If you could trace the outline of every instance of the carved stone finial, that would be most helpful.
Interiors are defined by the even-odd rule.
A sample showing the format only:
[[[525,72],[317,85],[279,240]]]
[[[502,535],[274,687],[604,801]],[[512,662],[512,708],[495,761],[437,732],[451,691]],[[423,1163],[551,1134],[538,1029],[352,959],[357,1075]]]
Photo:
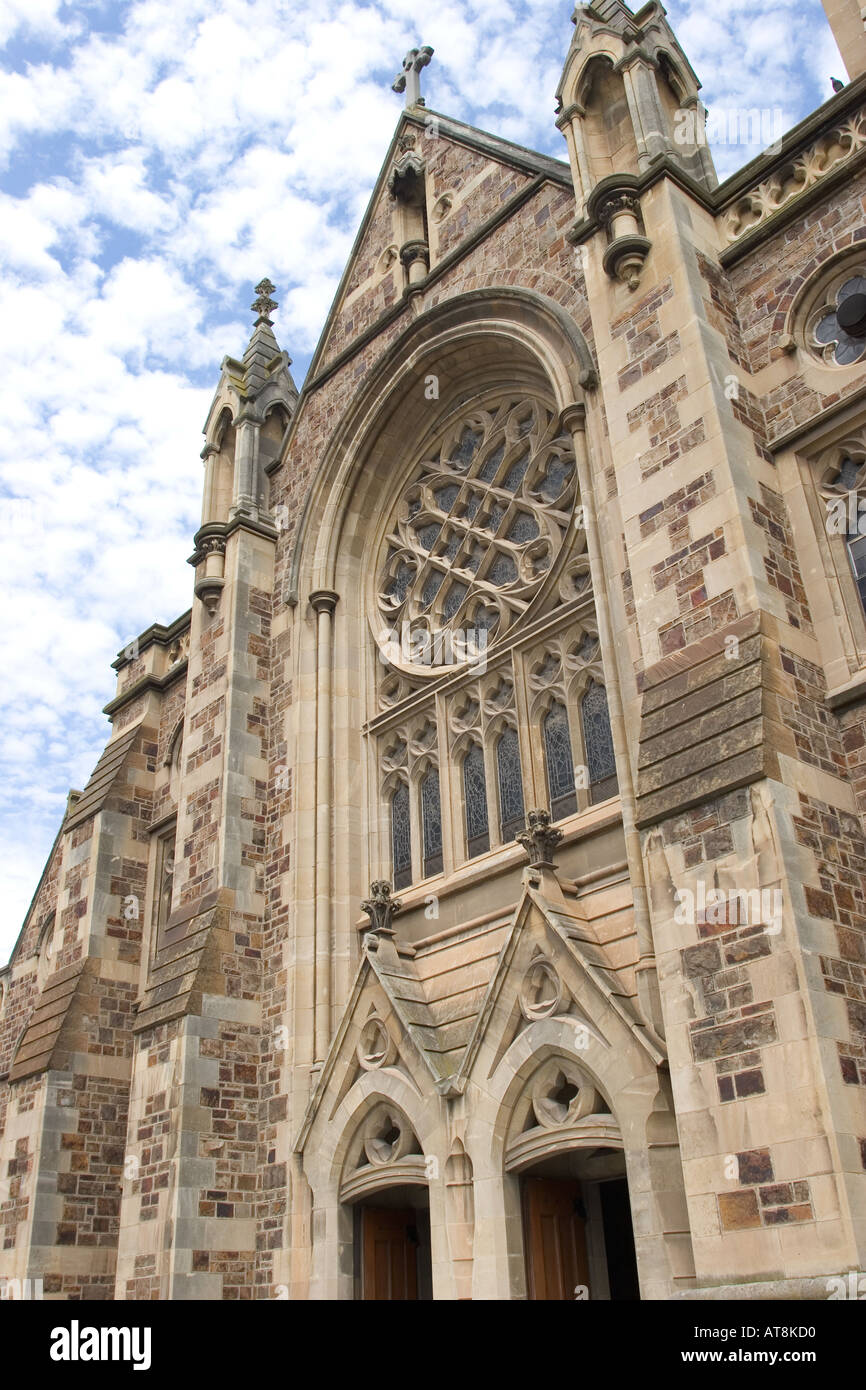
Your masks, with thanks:
[[[403,62],[402,70],[392,85],[392,90],[399,94],[406,93],[406,107],[424,106],[425,102],[421,96],[420,81],[420,72],[430,63],[434,50],[430,45],[409,50]]]
[[[386,881],[376,881],[371,884],[370,898],[362,902],[361,907],[370,919],[370,932],[375,935],[393,935],[392,919],[402,908],[401,900],[391,897],[391,884]]]
[[[553,867],[553,853],[563,837],[562,832],[551,826],[551,818],[549,812],[542,810],[533,810],[528,813],[528,822],[527,829],[517,834],[515,838],[522,845],[528,856],[531,868]]]
[[[256,325],[263,324],[272,327],[272,322],[269,316],[272,311],[276,310],[279,306],[270,296],[274,293],[275,287],[268,278],[263,278],[255,288],[257,297],[250,308],[257,314]]]

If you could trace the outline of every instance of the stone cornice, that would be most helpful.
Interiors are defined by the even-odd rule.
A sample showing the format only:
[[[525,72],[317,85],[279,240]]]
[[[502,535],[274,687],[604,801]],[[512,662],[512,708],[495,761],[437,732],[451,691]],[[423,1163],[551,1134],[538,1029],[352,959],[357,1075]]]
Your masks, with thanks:
[[[194,538],[194,551],[187,561],[193,568],[202,563],[205,557],[204,544],[209,541],[228,540],[235,532],[242,530],[276,542],[279,533],[273,522],[262,518],[256,519],[237,514],[225,523],[219,522],[208,523],[199,529]]]
[[[191,609],[187,611],[168,626],[157,623],[153,624],[140,635],[134,642],[139,655],[153,644],[169,647],[180,636],[191,627]],[[126,654],[128,648],[124,648],[118,655],[115,661],[111,663],[113,670],[120,671],[132,658]]]
[[[149,674],[134,682],[104,707],[102,712],[111,720],[122,709],[140,696],[151,691],[163,692],[178,680],[181,676],[185,676],[188,668],[188,658],[184,657],[163,676]]]

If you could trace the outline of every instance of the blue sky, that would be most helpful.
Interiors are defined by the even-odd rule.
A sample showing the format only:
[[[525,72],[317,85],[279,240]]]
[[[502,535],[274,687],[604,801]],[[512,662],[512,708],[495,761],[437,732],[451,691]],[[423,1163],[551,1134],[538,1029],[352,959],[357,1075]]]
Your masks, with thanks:
[[[123,644],[153,621],[169,622],[190,605],[193,575],[185,563],[200,512],[202,426],[224,353],[241,354],[250,331],[251,288],[265,273],[278,285],[276,331],[301,383],[401,107],[389,86],[408,47],[428,42],[437,52],[423,79],[428,106],[565,159],[565,145],[553,122],[554,94],[572,33],[568,0],[442,0],[431,8],[410,0],[326,5],[297,0],[0,0],[0,498],[0,644],[3,738],[0,744],[0,963],[8,957],[72,787],[83,787],[110,733],[101,709],[115,692],[110,663]],[[830,76],[846,77],[819,0],[726,0],[726,4],[669,0],[668,16],[702,82],[710,111],[779,107],[785,129],[831,96]],[[714,150],[722,177],[758,150],[726,145]]]

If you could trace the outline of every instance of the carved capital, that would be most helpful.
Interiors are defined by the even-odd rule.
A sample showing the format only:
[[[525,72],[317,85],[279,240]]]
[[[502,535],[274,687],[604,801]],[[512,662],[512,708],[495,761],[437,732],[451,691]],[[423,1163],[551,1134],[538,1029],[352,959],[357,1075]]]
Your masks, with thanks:
[[[640,199],[636,193],[628,190],[623,190],[609,193],[598,202],[596,209],[596,215],[600,223],[609,231],[614,218],[623,214],[630,214],[639,224],[641,219]]]
[[[367,914],[370,922],[369,931],[376,936],[393,936],[393,917],[402,910],[402,901],[391,897],[391,884],[386,881],[376,881],[371,884],[370,898],[361,903],[362,910]]]
[[[332,616],[339,601],[339,596],[336,592],[327,590],[319,590],[314,592],[310,596],[310,603],[314,610],[317,614],[323,612]]]
[[[528,856],[531,868],[554,867],[553,854],[563,837],[562,831],[552,826],[550,814],[543,810],[533,810],[528,813],[527,829],[517,834],[515,838],[522,845]]]
[[[561,420],[562,428],[573,434],[578,433],[584,433],[586,428],[586,406],[580,402],[574,402],[564,408],[561,414]]]
[[[428,244],[420,239],[405,243],[400,249],[400,259],[403,265],[408,268],[418,261],[423,262],[425,269],[429,269],[430,254]]]

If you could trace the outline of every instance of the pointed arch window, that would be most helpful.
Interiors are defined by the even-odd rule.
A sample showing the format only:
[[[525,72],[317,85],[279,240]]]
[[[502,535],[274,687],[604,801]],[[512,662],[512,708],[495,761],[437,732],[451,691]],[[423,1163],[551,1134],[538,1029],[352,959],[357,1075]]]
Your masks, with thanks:
[[[443,843],[439,776],[438,769],[431,768],[424,777],[421,783],[421,801],[424,865],[424,877],[443,872]]]
[[[615,759],[606,692],[600,682],[592,681],[581,701],[581,714],[591,803],[603,801],[615,795],[618,788]]]
[[[543,721],[543,735],[552,820],[557,821],[576,812],[577,808],[572,750],[567,711],[559,701],[554,701]]]
[[[518,733],[509,725],[500,738],[497,745],[497,768],[499,787],[500,821],[502,843],[509,843],[524,825],[525,821],[522,776]]]
[[[407,887],[412,881],[410,813],[410,800],[408,784],[401,781],[391,797],[391,809],[392,868],[394,887],[398,889]]]
[[[470,859],[488,851],[490,847],[486,780],[483,749],[476,743],[472,743],[463,761],[463,779],[467,845],[467,855]]]

